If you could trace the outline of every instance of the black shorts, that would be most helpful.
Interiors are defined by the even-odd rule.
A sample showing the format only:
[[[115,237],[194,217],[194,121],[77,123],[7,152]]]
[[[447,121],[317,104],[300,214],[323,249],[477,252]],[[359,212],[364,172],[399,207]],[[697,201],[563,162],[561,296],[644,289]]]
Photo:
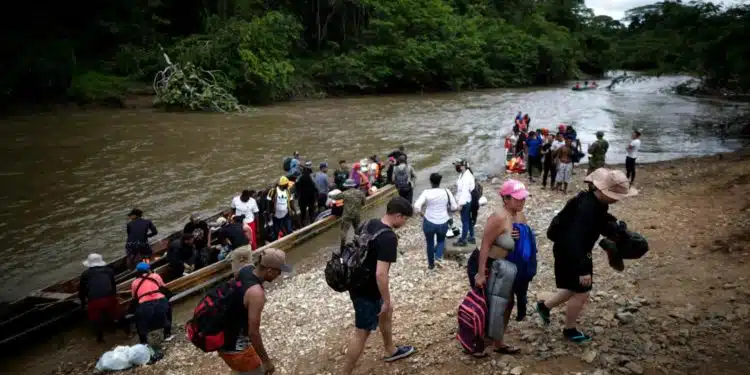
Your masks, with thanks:
[[[593,274],[592,277],[592,285],[587,286],[585,287],[580,284],[580,276],[571,265],[564,262],[561,262],[556,260],[554,270],[555,274],[556,288],[567,290],[577,293],[584,293],[588,292],[592,289],[593,281]]]

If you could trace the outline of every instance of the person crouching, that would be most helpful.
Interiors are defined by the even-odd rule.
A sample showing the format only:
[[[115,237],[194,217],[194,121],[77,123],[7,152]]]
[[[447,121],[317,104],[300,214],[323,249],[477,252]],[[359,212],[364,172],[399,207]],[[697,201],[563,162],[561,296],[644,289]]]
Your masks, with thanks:
[[[163,329],[164,341],[171,341],[174,337],[171,332],[172,314],[170,305],[167,297],[164,293],[164,283],[161,276],[151,271],[149,264],[142,262],[137,264],[136,268],[137,276],[131,284],[131,289],[132,297],[137,305],[135,311],[136,326],[140,344],[148,344],[148,333],[153,329]]]

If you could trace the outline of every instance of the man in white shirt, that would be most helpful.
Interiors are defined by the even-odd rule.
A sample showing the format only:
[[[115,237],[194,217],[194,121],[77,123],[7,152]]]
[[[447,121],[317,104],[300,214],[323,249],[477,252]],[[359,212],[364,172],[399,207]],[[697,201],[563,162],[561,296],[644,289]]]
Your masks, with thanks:
[[[631,142],[627,148],[626,164],[626,176],[629,178],[631,186],[634,182],[636,171],[636,162],[641,144],[641,140],[640,140],[642,129],[635,129],[633,133]]]
[[[260,212],[256,201],[253,197],[254,191],[245,189],[240,195],[233,198],[231,205],[234,214],[243,224],[245,226],[249,227],[252,232],[251,243],[252,249],[256,249],[257,247],[256,215]]]
[[[461,159],[453,163],[458,174],[459,172],[459,177],[456,183],[457,189],[456,199],[459,206],[462,226],[460,239],[453,246],[466,246],[467,242],[472,244],[476,243],[473,224],[471,218],[471,202],[472,198],[471,194],[475,187],[475,179],[470,169],[469,170],[467,160]]]

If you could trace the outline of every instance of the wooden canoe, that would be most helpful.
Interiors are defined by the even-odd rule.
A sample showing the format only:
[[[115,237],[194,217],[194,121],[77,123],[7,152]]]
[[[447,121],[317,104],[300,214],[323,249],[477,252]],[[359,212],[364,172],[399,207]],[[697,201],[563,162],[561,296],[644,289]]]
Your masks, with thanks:
[[[69,320],[74,317],[79,315],[81,308],[78,298],[78,289],[80,278],[77,276],[70,279],[32,292],[25,297],[10,303],[0,304],[0,347],[3,347],[33,333]],[[182,229],[150,242],[155,259],[153,263],[157,266],[166,263],[166,258],[161,256],[167,251],[169,243],[175,239],[181,238]],[[117,283],[134,277],[134,272],[128,269],[125,256],[108,263],[108,266],[115,270]],[[220,212],[201,220],[214,221],[222,214]]]
[[[173,295],[169,302],[174,303],[232,276],[230,261],[222,260],[173,280],[167,280],[169,265],[158,267],[153,271],[161,275]],[[267,248],[274,248],[289,251],[298,245],[320,234],[340,222],[340,218],[333,216],[329,216],[266,245],[259,247],[257,251]],[[368,197],[364,209],[370,209],[382,203],[397,193],[394,185],[387,185],[374,194]],[[118,294],[122,308],[127,308],[131,301],[131,294],[130,290],[132,279],[118,284]]]
[[[12,344],[45,330],[72,320],[81,316],[81,307],[78,298],[79,276],[32,292],[27,296],[10,303],[0,303],[0,348],[5,348]],[[299,230],[269,245],[278,243],[278,247],[286,250],[319,234],[336,222],[334,217],[329,217]],[[158,272],[163,273],[167,270],[165,254],[171,241],[181,237],[182,229],[151,242],[154,258],[152,264]],[[128,290],[128,295],[121,298],[121,303],[124,308],[129,304],[129,289],[130,281],[136,274],[127,268],[126,260],[124,256],[108,263],[115,271],[119,290]],[[174,286],[182,293],[191,289],[190,285],[205,283],[201,275],[206,274],[213,275],[218,262],[191,274],[198,283],[191,283],[191,278],[170,283],[170,287]],[[381,202],[383,197],[395,194],[395,189],[389,185],[376,194],[368,198],[368,207]],[[208,222],[215,221],[223,212],[218,213],[202,219]],[[178,293],[171,299],[176,301],[182,298]]]

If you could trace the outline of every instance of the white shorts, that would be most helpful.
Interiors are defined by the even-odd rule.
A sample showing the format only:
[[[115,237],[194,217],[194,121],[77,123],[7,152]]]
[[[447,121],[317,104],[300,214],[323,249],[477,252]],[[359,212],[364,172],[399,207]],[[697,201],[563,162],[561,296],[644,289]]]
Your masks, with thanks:
[[[559,163],[557,168],[556,183],[570,183],[571,179],[572,171],[572,163]]]

